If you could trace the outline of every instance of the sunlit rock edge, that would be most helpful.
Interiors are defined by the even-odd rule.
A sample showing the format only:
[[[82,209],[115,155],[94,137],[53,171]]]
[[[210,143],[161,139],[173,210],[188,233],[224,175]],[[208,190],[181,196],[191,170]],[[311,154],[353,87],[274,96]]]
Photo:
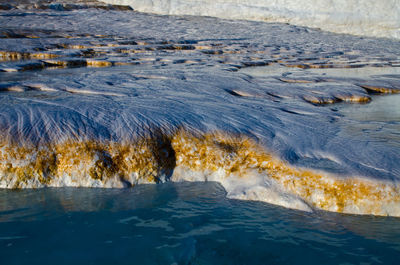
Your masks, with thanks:
[[[178,129],[170,133],[166,133],[156,130],[147,137],[142,137],[136,141],[116,142],[89,140],[69,140],[58,143],[23,145],[9,141],[2,141],[0,148],[0,188],[28,188],[51,187],[100,187],[115,188],[130,187],[143,183],[156,183],[170,181],[216,181],[222,184],[230,198],[262,201],[295,209],[309,211],[317,209],[343,213],[400,216],[400,190],[396,183],[385,182],[352,176],[343,177],[309,169],[296,168],[283,161],[260,145],[256,140],[243,135],[228,134],[220,131],[207,133],[192,133],[184,129]]]

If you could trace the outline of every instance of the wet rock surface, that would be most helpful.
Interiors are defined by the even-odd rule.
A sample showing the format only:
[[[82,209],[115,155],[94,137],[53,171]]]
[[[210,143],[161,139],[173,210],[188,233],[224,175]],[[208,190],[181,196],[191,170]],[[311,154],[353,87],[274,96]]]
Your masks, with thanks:
[[[91,1],[21,1],[0,12],[0,120],[2,165],[1,181],[4,187],[83,186],[125,187],[144,182],[161,182],[169,180],[206,180],[212,178],[223,183],[229,194],[236,198],[262,200],[294,208],[307,209],[307,203],[325,210],[357,213],[357,207],[363,207],[362,213],[397,215],[398,183],[400,177],[399,122],[391,113],[396,113],[396,94],[400,90],[399,41],[334,34],[285,24],[226,20],[205,17],[152,15],[129,11]],[[258,152],[248,153],[242,139],[250,139]],[[383,198],[388,203],[383,207],[374,203]],[[352,114],[369,113],[370,120]],[[182,129],[185,133],[183,138],[173,136]],[[369,190],[373,190],[374,200],[368,202]],[[267,165],[263,164],[270,156],[275,159]],[[151,139],[147,144],[141,144],[140,139]],[[75,163],[81,165],[81,170],[71,167]],[[204,156],[197,158],[199,149]],[[384,97],[394,99],[385,102]],[[158,137],[150,137],[156,132]]]

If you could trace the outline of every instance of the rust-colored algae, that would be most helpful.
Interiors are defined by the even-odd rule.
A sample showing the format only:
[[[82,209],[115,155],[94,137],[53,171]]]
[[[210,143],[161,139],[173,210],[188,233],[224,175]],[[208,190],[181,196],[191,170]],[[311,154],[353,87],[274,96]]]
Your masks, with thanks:
[[[368,85],[360,85],[360,87],[364,88],[368,93],[375,94],[395,94],[400,93],[400,88],[395,88],[386,86]]]
[[[400,190],[392,184],[353,177],[341,178],[314,171],[293,167],[275,156],[250,137],[219,132],[200,134],[193,134],[181,129],[169,134],[159,132],[147,137],[124,143],[88,140],[76,141],[71,140],[52,145],[48,144],[40,146],[11,144],[4,141],[0,144],[0,187],[15,188],[52,186],[90,186],[117,187],[130,186],[140,183],[155,183],[168,180],[177,166],[185,167],[195,172],[223,172],[222,178],[227,178],[233,175],[239,177],[238,181],[246,181],[246,178],[253,177],[249,172],[255,172],[276,182],[284,191],[299,197],[310,205],[324,210],[348,213],[387,215],[390,207],[400,204]]]
[[[354,94],[348,93],[349,94],[343,93],[340,94],[338,93],[333,96],[344,102],[357,103],[367,103],[371,101],[371,97],[370,97],[367,95]]]
[[[178,164],[195,171],[224,169],[227,175],[236,174],[244,178],[249,170],[257,169],[259,173],[267,175],[281,185],[287,191],[298,196],[315,207],[326,210],[339,212],[384,215],[388,214],[382,205],[400,204],[400,190],[394,186],[376,181],[357,178],[341,178],[293,167],[268,153],[253,140],[247,137],[239,136],[232,136],[221,134],[210,134],[199,137],[180,132],[173,140],[173,146],[177,156]]]
[[[303,96],[303,99],[308,102],[313,104],[318,105],[333,104],[341,101],[342,100],[333,96],[321,96],[309,95],[305,95],[307,96]]]
[[[59,55],[48,53],[26,53],[7,51],[0,51],[0,61],[10,61],[26,59],[48,59],[57,58],[58,56]]]
[[[108,67],[112,66],[112,63],[107,61],[90,60],[86,60],[86,63],[88,67]]]

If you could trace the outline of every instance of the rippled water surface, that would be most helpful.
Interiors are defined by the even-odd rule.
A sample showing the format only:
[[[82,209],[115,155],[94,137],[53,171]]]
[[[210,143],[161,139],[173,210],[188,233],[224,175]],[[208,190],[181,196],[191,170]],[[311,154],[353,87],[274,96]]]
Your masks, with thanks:
[[[146,185],[138,186],[133,189],[76,189],[4,190],[0,190],[0,253],[2,264],[183,264],[397,264],[400,253],[400,222],[398,218],[393,218],[347,215],[319,212],[309,213],[291,210],[258,202],[233,200],[227,199],[223,188],[218,183],[171,183],[159,185]]]

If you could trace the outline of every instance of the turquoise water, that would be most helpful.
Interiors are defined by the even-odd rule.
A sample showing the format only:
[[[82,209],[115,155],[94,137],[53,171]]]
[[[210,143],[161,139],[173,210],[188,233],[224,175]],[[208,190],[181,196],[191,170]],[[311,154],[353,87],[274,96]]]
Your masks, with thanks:
[[[323,212],[309,213],[291,210],[258,202],[231,200],[226,198],[224,189],[218,183],[170,183],[158,185],[140,185],[132,189],[97,189],[75,188],[24,190],[0,190],[0,250],[1,264],[270,264],[398,264],[400,253],[400,219],[368,216],[345,215]]]

